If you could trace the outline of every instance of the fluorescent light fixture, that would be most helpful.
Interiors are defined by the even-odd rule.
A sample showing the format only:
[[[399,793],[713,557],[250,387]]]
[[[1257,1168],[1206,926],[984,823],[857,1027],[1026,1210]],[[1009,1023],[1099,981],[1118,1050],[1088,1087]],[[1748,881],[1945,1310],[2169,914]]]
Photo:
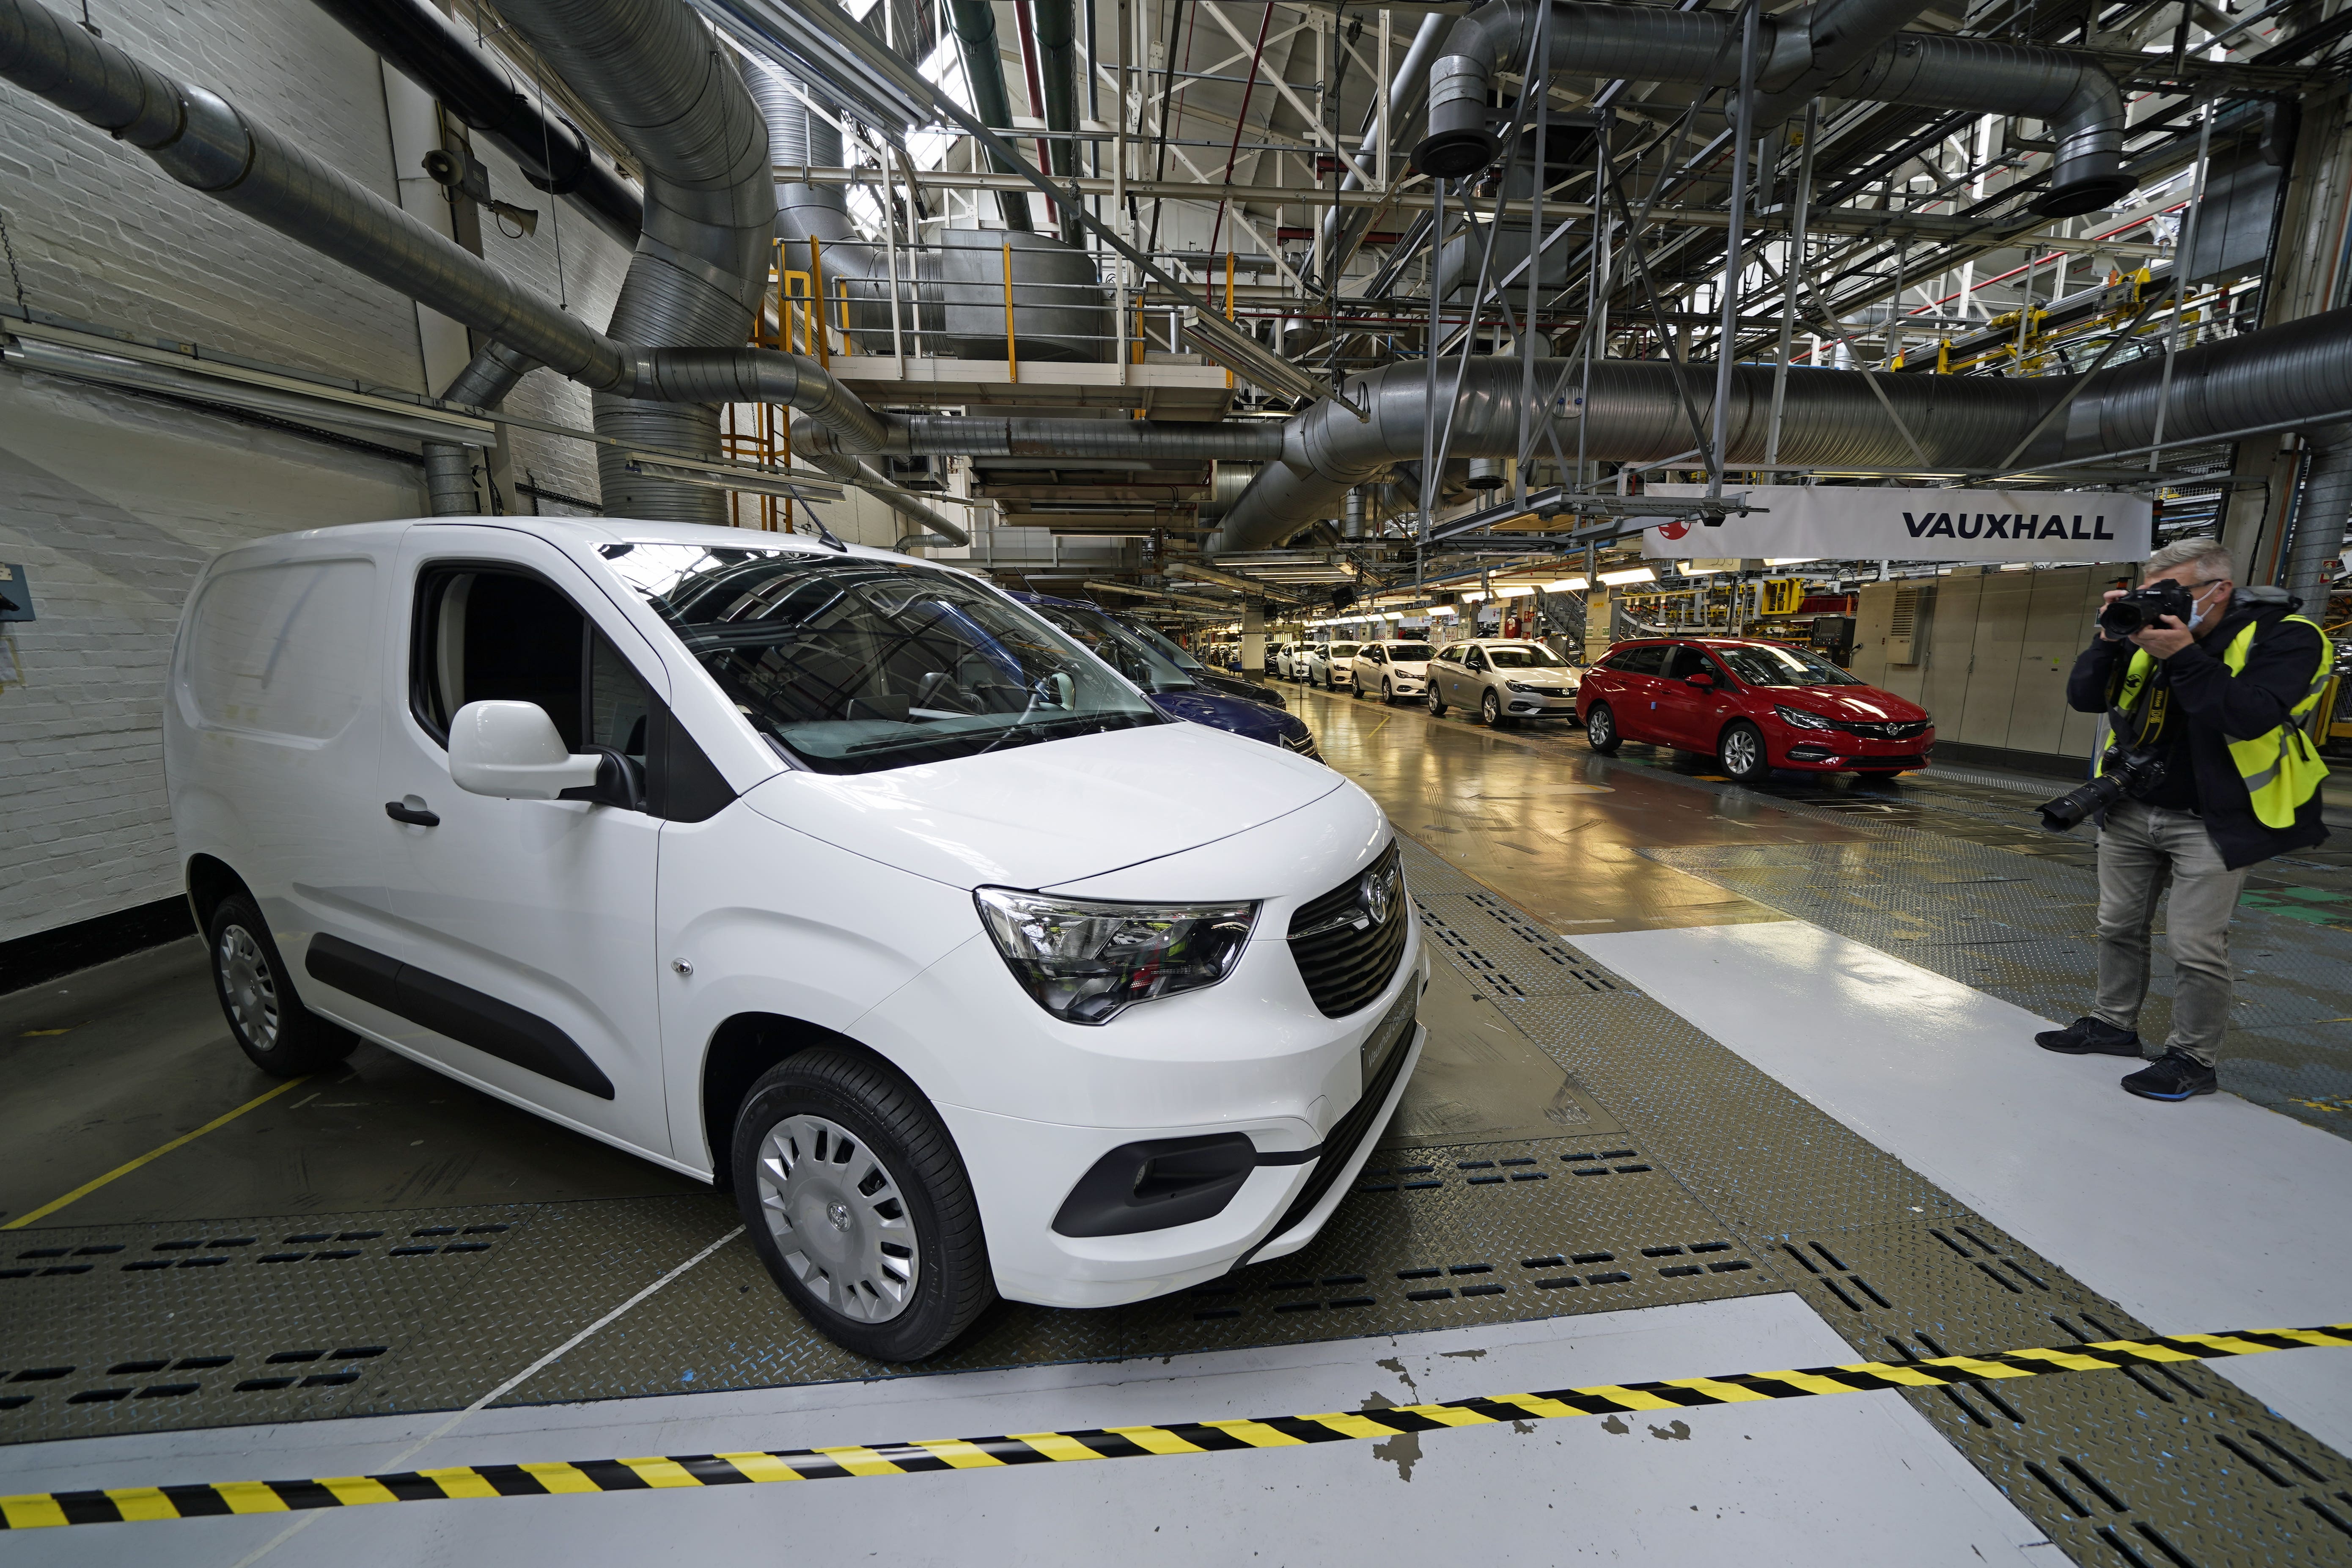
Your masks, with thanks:
[[[1398,611],[1383,612],[1383,618],[1392,621],[1401,621],[1406,618],[1404,612]]]
[[[1532,595],[1537,590],[1534,584],[1513,584],[1496,587],[1495,594],[1496,597],[1503,598]]]
[[[1475,602],[1481,601],[1487,597],[1486,592],[1474,590],[1463,592],[1457,596],[1466,602]]]
[[[1806,563],[1822,559],[1818,557],[1794,557],[1790,558],[1766,558],[1766,567],[1778,567]]]
[[[1432,606],[1427,613],[1433,616],[1458,617],[1459,612],[1451,606]]]
[[[1575,591],[1584,591],[1590,586],[1589,580],[1580,574],[1559,579],[1543,584],[1544,591],[1549,593]]]
[[[1720,574],[1737,570],[1736,564],[1714,560],[1685,560],[1678,563],[1678,571],[1682,575],[1693,576]]]
[[[1613,586],[1656,582],[1656,575],[1654,570],[1646,565],[1599,573],[1599,581],[1604,584]]]
[[[6,331],[16,335],[5,350],[5,359],[18,366],[65,377],[213,403],[282,418],[422,441],[452,442],[485,447],[496,445],[495,426],[488,419],[204,361],[128,343],[117,345],[90,334],[69,334],[80,341],[71,344],[35,340],[31,329],[11,321]],[[82,347],[86,343],[107,343],[103,350]]]

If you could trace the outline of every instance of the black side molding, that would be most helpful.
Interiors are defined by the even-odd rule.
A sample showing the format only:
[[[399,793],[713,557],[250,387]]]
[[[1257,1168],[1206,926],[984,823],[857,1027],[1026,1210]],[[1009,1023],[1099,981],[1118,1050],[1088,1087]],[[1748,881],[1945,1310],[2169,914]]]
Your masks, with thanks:
[[[612,1082],[570,1036],[548,1021],[508,1003],[326,933],[312,936],[305,958],[305,970],[314,979],[485,1053],[604,1100],[616,1098]]]

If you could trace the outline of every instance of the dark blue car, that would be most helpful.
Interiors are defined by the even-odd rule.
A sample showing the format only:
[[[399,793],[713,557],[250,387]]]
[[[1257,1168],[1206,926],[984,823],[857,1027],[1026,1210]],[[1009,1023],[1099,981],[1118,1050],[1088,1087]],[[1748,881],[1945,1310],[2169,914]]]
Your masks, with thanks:
[[[1302,720],[1281,708],[1212,690],[1160,650],[1164,640],[1090,604],[1017,592],[1011,595],[1083,643],[1144,691],[1156,707],[1171,716],[1260,741],[1320,761],[1314,737]]]

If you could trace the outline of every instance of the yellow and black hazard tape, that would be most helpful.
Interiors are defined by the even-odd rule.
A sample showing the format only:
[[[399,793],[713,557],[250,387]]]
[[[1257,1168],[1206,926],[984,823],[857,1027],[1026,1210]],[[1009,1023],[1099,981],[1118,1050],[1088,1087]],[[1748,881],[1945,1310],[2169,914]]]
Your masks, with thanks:
[[[1504,1422],[1692,1408],[1777,1399],[1991,1382],[2141,1364],[2210,1360],[2312,1346],[2352,1348],[2352,1322],[2321,1327],[2119,1340],[1893,1363],[1876,1363],[1518,1394],[1351,1412],[791,1450],[457,1467],[373,1476],[117,1489],[0,1497],[0,1520],[10,1529],[277,1512],[392,1502],[548,1496],[911,1474],[1055,1462],[1277,1448]]]

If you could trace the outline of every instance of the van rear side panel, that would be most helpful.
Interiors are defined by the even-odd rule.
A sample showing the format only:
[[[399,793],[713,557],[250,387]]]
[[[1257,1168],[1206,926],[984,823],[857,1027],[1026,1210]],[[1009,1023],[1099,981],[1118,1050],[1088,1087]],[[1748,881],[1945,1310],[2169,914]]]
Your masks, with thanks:
[[[253,892],[290,970],[299,975],[310,935],[324,931],[381,947],[391,939],[383,858],[392,828],[375,795],[383,710],[385,605],[403,524],[265,541],[221,558],[201,577],[184,616],[165,702],[165,758],[175,835],[183,862],[201,853],[224,861]]]

